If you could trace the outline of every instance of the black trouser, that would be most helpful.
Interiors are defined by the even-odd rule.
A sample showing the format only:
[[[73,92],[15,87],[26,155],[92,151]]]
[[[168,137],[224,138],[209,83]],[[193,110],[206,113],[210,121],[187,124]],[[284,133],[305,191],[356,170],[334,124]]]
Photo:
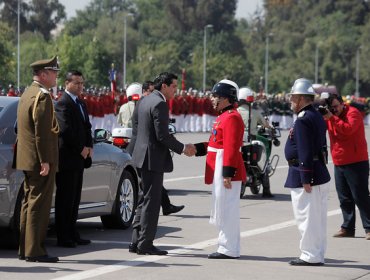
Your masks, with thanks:
[[[350,231],[354,232],[356,219],[355,212],[355,205],[357,205],[359,210],[363,226],[366,232],[370,232],[370,200],[368,183],[369,173],[369,161],[363,161],[346,165],[336,166],[334,167],[336,188],[344,220],[342,226],[344,228]]]
[[[154,172],[142,167],[141,172],[141,176],[142,180],[141,189],[139,200],[139,204],[137,208],[135,218],[133,224],[132,243],[137,244],[138,248],[142,250],[150,250],[153,244],[157,229],[161,200],[161,196],[163,184],[163,172]]]
[[[56,175],[56,182],[55,213],[56,229],[58,242],[67,242],[74,241],[80,238],[76,228],[76,224],[78,216],[78,211],[81,198],[81,194],[83,178],[83,173],[84,169],[79,170],[65,170],[59,171]]]

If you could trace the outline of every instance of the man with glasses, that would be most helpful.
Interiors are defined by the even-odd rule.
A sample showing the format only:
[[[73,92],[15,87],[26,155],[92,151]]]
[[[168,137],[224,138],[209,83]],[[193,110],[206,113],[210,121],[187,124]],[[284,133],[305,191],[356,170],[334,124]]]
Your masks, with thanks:
[[[14,165],[18,170],[23,170],[25,176],[23,189],[24,193],[22,204],[20,222],[20,236],[19,259],[31,262],[46,262],[53,263],[60,260],[56,257],[49,256],[44,245],[44,241],[46,237],[49,220],[55,178],[55,174],[58,168],[58,140],[59,126],[54,114],[54,108],[51,94],[49,89],[56,85],[56,80],[59,69],[57,58],[56,56],[51,59],[40,60],[35,62],[30,65],[33,71],[33,83],[26,90],[21,97],[19,102],[17,116],[17,140]]]

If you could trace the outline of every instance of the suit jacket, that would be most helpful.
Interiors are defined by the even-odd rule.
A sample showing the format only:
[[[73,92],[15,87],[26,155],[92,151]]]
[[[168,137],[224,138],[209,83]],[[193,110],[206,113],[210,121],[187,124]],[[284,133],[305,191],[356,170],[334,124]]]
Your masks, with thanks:
[[[326,148],[326,125],[324,120],[320,113],[316,111],[312,105],[308,105],[299,112],[298,111],[298,116],[289,134],[285,148],[285,157],[288,162],[294,160],[296,164],[290,164],[288,171],[288,175],[285,183],[285,187],[290,188],[296,188],[303,187],[303,184],[320,185],[326,183],[330,180],[330,176],[324,160],[323,149]]]
[[[171,155],[169,149],[179,154],[183,152],[184,145],[180,142],[172,135],[170,135],[168,130],[169,118],[169,109],[167,104],[159,92],[155,90],[149,95],[143,98],[137,106],[137,112],[135,112],[134,116],[137,120],[137,133],[136,140],[132,155],[133,162],[139,169],[144,167],[149,170],[159,172],[171,172],[173,169],[173,164]],[[132,121],[135,123],[136,119]]]
[[[91,125],[85,104],[80,99],[83,115],[78,104],[64,91],[62,95],[55,106],[57,118],[60,126],[59,141],[59,170],[78,169],[84,169],[84,159],[80,154],[85,146],[89,147],[93,146],[91,129]]]
[[[51,169],[57,170],[58,166],[58,124],[54,114],[54,106],[49,91],[37,82],[33,82],[22,95],[18,104],[17,121],[17,145],[15,159],[15,167],[20,170],[31,171],[36,171],[40,170],[40,163],[49,163]]]

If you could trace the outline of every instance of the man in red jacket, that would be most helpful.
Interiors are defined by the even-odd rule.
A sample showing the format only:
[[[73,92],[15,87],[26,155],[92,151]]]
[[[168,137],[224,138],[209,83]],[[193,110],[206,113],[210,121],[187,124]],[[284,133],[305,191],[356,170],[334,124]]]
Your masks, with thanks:
[[[355,108],[344,104],[341,96],[333,94],[326,101],[330,109],[324,116],[327,124],[331,146],[331,150],[334,166],[336,187],[344,221],[339,231],[333,237],[354,237],[355,233],[355,204],[359,209],[362,223],[366,233],[366,240],[370,240],[370,200],[368,184],[369,168],[368,154],[364,128],[363,118],[360,112]]]
[[[196,156],[201,156],[207,154],[206,162],[205,181],[206,184],[213,184],[212,193],[213,200],[211,214],[210,223],[215,225],[219,228],[218,245],[218,251],[207,256],[211,259],[234,259],[240,257],[240,220],[239,207],[241,182],[246,180],[246,172],[242,156],[240,149],[243,144],[244,124],[240,115],[233,106],[236,101],[239,88],[235,82],[228,80],[222,80],[213,87],[211,99],[213,106],[219,114],[213,126],[211,135],[208,143],[199,143],[195,145],[197,150]]]

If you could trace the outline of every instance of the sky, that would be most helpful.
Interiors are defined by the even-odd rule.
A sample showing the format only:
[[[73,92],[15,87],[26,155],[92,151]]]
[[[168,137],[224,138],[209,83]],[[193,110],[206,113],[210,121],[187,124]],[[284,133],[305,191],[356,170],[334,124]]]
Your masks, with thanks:
[[[262,8],[263,2],[263,0],[239,0],[237,9],[236,13],[236,17],[239,18],[250,18],[257,7]],[[68,19],[76,15],[76,10],[81,10],[85,8],[91,1],[92,0],[59,0],[59,2],[65,6]]]

